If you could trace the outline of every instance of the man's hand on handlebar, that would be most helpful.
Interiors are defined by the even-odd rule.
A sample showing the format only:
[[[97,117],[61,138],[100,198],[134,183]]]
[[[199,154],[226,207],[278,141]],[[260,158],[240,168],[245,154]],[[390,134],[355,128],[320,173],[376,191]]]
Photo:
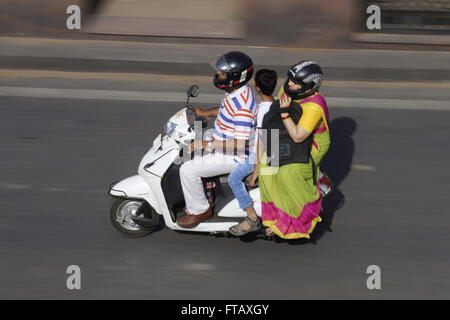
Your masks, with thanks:
[[[199,107],[192,107],[192,109],[198,117],[199,116],[204,117],[207,119],[209,119],[209,117],[215,117],[217,116],[219,112],[219,108],[216,108],[205,110]]]
[[[207,118],[208,120],[209,116],[209,112],[206,110],[201,109],[203,108],[197,107],[193,107],[193,110],[197,116],[201,116]]]
[[[208,145],[208,141],[199,140],[195,140],[195,141],[191,143],[188,147],[188,152],[189,154],[195,151],[196,150],[203,150]]]

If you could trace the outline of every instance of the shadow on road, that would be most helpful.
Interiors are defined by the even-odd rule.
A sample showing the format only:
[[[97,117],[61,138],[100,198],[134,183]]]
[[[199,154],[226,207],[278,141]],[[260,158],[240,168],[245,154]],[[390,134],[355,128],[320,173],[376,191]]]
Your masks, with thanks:
[[[355,145],[352,137],[357,128],[357,124],[354,119],[347,117],[341,117],[330,122],[331,142],[330,149],[321,162],[321,169],[327,173],[333,181],[336,188],[338,188],[342,182],[349,174],[351,170],[352,161],[355,150]]]
[[[341,208],[345,202],[345,197],[339,187],[346,177],[350,174],[353,158],[355,151],[355,144],[352,137],[357,128],[357,124],[354,119],[347,117],[342,117],[333,120],[330,124],[331,142],[330,149],[321,162],[321,169],[329,175],[334,184],[334,190],[324,199],[322,204],[323,208],[322,216],[322,222],[317,225],[309,240],[305,241],[315,243],[327,232],[332,232],[331,226],[334,218],[335,212]]]

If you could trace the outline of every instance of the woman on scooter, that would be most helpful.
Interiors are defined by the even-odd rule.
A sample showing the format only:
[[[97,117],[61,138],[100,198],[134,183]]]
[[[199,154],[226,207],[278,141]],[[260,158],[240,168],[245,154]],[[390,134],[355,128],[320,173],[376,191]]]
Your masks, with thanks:
[[[285,239],[309,238],[317,223],[321,221],[320,215],[322,198],[319,187],[319,163],[330,147],[329,119],[328,110],[324,97],[318,92],[323,76],[319,65],[311,61],[302,61],[290,68],[287,74],[288,78],[278,94],[280,101],[280,108],[287,108],[294,101],[300,104],[303,112],[298,123],[294,122],[289,113],[282,113],[281,118],[292,140],[296,143],[301,143],[313,135],[311,155],[315,165],[313,166],[310,158],[309,163],[292,163],[277,167],[269,166],[263,157],[258,168],[258,172],[262,209],[262,218],[268,236],[276,235]],[[316,172],[312,171],[314,166]]]

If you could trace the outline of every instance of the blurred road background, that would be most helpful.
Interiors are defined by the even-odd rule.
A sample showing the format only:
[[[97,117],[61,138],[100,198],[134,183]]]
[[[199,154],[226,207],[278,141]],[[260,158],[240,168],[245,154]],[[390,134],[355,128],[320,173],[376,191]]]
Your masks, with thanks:
[[[415,299],[450,299],[449,171],[450,153],[448,149],[450,104],[449,1],[327,1],[228,1],[226,6],[220,1],[54,1],[2,0],[0,16],[0,204],[0,299],[22,298],[93,299],[99,298],[152,299]],[[322,89],[330,108],[333,145],[322,165],[338,186],[341,194],[332,194],[325,204],[324,221],[318,226],[311,240],[293,243],[244,240],[174,232],[166,229],[142,239],[126,239],[113,230],[106,218],[110,200],[106,194],[109,183],[136,173],[139,160],[171,115],[183,107],[187,86],[199,83],[202,93],[193,102],[206,107],[218,105],[222,94],[213,85],[208,59],[231,50],[242,50],[251,56],[257,68],[273,68],[279,73],[279,88],[290,65],[304,59],[314,59],[324,68],[325,80]],[[80,4],[83,14],[82,31],[69,32],[65,27],[67,5]],[[382,30],[374,32],[365,29],[366,7],[374,2],[382,8]],[[82,273],[82,291],[68,291],[66,285],[68,265],[80,265]],[[367,266],[379,265],[382,273],[382,290],[367,290]]]

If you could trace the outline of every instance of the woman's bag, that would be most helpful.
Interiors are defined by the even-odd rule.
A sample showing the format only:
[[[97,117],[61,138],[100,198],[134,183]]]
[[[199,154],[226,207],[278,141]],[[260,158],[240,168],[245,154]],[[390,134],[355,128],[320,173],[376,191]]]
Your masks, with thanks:
[[[313,139],[313,133],[304,141],[299,143],[293,141],[281,118],[281,113],[288,112],[293,121],[297,124],[302,116],[302,107],[297,102],[292,102],[289,108],[280,108],[280,102],[278,100],[273,102],[269,110],[264,117],[262,127],[262,129],[266,129],[267,135],[263,139],[265,145],[268,161],[268,165],[280,167],[292,163],[308,163],[311,158],[312,162],[314,179],[315,182],[315,164],[313,159],[311,156],[311,151]],[[279,134],[279,139],[278,150],[272,150],[272,134],[274,134],[273,130],[278,130]],[[278,155],[278,166],[276,161]]]

